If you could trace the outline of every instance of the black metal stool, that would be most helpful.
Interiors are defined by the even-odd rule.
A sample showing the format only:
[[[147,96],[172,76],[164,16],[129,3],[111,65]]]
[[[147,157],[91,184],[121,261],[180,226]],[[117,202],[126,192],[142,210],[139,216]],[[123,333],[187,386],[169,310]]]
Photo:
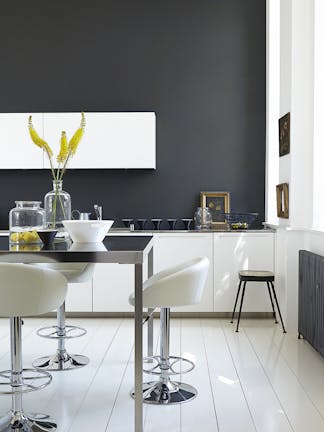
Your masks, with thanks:
[[[274,298],[279,315],[282,327],[284,333],[286,333],[279,306],[273,282],[274,282],[274,273],[269,271],[241,270],[243,271],[239,271],[239,284],[232,315],[231,323],[233,323],[233,320],[241,288],[243,281],[243,288],[241,297],[240,306],[238,317],[236,332],[238,332],[244,296],[247,282],[266,282],[271,303],[273,312],[273,316],[275,319],[275,323],[278,323],[275,310],[273,299]]]

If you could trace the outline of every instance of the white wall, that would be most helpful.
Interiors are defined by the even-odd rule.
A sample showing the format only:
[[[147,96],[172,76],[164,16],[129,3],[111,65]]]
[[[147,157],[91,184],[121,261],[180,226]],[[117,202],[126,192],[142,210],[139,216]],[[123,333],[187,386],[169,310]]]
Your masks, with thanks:
[[[276,275],[278,292],[288,331],[297,331],[298,311],[298,250],[308,247],[312,250],[320,250],[320,241],[315,234],[306,234],[306,229],[312,228],[313,224],[313,144],[314,122],[314,2],[323,0],[280,0],[280,40],[279,47],[280,69],[280,83],[277,87],[279,94],[279,117],[289,112],[291,113],[291,131],[290,154],[279,158],[278,145],[278,137],[276,145],[271,144],[270,136],[273,131],[274,120],[268,119],[267,168],[269,177],[275,178],[276,173],[271,171],[277,170],[279,183],[288,182],[290,191],[289,214],[289,220],[279,219],[276,246]],[[276,70],[268,71],[268,91],[275,91]],[[278,14],[276,1],[268,0],[268,23],[271,16],[271,11]],[[274,23],[270,25],[268,38],[271,42],[271,31],[277,39],[278,30]],[[269,206],[274,204],[268,187],[266,200]],[[269,209],[267,214],[271,216],[274,212]],[[279,160],[277,166],[274,160]]]

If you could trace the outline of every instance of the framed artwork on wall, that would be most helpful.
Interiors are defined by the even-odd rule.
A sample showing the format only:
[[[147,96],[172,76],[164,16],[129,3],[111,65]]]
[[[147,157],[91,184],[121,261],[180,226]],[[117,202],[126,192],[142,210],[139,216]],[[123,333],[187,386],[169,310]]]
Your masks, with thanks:
[[[276,186],[277,208],[277,216],[280,218],[284,218],[288,219],[289,217],[289,184],[287,183],[283,183]]]
[[[279,156],[283,156],[289,154],[290,152],[290,113],[288,113],[279,119]]]
[[[224,213],[230,213],[230,196],[229,192],[208,192],[202,191],[200,194],[201,207],[208,207],[211,213],[212,217],[212,225],[226,224],[226,221],[224,217]]]

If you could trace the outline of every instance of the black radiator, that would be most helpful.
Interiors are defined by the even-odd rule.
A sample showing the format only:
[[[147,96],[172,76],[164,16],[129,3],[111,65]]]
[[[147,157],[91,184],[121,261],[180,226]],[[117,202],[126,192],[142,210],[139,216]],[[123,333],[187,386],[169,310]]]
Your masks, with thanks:
[[[324,358],[324,257],[305,250],[299,250],[299,304],[298,327],[298,331]]]

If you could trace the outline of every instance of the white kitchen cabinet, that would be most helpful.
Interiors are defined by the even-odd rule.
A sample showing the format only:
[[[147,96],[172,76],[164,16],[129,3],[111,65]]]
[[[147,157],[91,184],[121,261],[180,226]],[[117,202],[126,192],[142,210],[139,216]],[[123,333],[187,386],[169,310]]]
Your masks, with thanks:
[[[274,271],[274,233],[250,233],[214,233],[214,312],[227,312],[232,311],[238,286],[238,271],[244,269],[263,270]],[[252,283],[247,283],[243,307],[243,311],[260,312],[271,311],[271,305],[266,284],[254,282]]]
[[[93,312],[133,312],[134,309],[128,302],[129,295],[134,291],[134,265],[122,264],[96,264],[93,279]],[[143,280],[147,280],[147,260],[144,261],[143,268]],[[117,233],[109,233],[109,236],[129,235],[129,232],[123,233],[115,232]],[[132,235],[136,236],[147,235],[151,235],[148,233],[133,232]]]
[[[86,129],[75,156],[69,163],[69,168],[109,168],[113,169],[156,168],[156,157],[155,153],[156,145],[155,112],[85,112]],[[69,140],[80,125],[81,113],[44,113],[44,135],[49,143],[58,144],[62,130],[66,131]],[[48,162],[45,158],[45,167],[49,168]]]
[[[85,283],[74,283],[68,284],[68,290],[66,298],[66,311],[71,312],[92,312],[92,280]]]
[[[38,169],[43,168],[43,151],[33,143],[29,135],[28,126],[28,120],[29,114],[25,113],[0,113],[0,129],[1,133],[0,138],[0,149],[1,153],[0,164],[0,168],[5,169],[23,169],[27,168],[34,169]],[[39,113],[32,114],[34,127],[42,136],[43,115]]]
[[[154,273],[176,265],[188,260],[198,257],[207,256],[210,261],[210,268],[207,279],[206,284],[201,303],[193,306],[188,306],[176,308],[172,308],[173,311],[186,312],[213,312],[213,251],[212,234],[208,233],[179,233],[161,234],[163,233],[154,235]]]
[[[69,163],[69,168],[84,168],[123,169],[127,168],[156,169],[156,120],[154,112],[85,112],[86,122],[86,128],[84,136],[79,145],[76,155]],[[29,113],[0,113],[0,128],[1,132],[0,145],[1,150],[0,169],[34,169],[49,168],[48,157],[31,140],[28,129],[28,121]],[[47,141],[54,153],[54,160],[56,164],[56,156],[59,152],[61,132],[66,131],[69,140],[80,125],[81,113],[32,113],[34,126],[39,135]]]
[[[128,300],[130,294],[134,288],[134,266],[126,264],[97,264],[95,268],[93,280],[93,312],[126,312],[133,311],[133,307],[129,305]]]

